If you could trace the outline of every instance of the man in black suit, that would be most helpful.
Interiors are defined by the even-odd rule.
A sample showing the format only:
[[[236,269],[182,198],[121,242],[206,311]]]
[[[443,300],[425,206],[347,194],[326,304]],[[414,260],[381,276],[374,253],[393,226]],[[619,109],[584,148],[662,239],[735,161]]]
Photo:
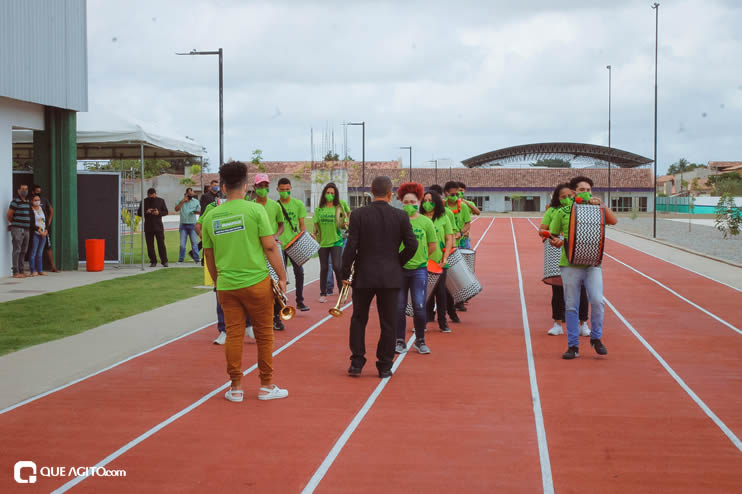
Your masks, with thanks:
[[[168,210],[165,202],[162,198],[158,198],[154,188],[150,188],[147,192],[148,197],[140,205],[138,214],[141,218],[144,209],[144,231],[146,242],[148,255],[150,260],[150,267],[155,267],[157,263],[157,259],[154,248],[154,241],[157,239],[158,252],[163,266],[168,268],[168,260],[164,236],[164,230],[162,217],[168,215]]]
[[[389,205],[393,187],[389,177],[379,176],[372,181],[371,189],[374,199],[372,203],[353,212],[350,218],[349,235],[343,255],[343,278],[346,285],[354,262],[353,292],[352,296],[353,310],[350,326],[351,365],[348,371],[349,376],[359,376],[365,363],[365,331],[368,320],[371,300],[376,296],[381,332],[377,348],[377,369],[381,378],[391,377],[394,354],[399,291],[402,285],[402,267],[413,257],[417,249],[417,240],[412,230],[409,217],[405,212]],[[399,252],[401,243],[405,247]]]

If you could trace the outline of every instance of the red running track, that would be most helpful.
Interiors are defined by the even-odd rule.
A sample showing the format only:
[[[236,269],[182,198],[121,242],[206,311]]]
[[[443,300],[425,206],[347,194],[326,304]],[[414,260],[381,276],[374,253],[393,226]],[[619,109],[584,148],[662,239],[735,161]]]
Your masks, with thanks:
[[[736,492],[742,480],[742,453],[607,306],[604,340],[610,355],[597,357],[584,339],[579,360],[561,361],[566,338],[546,336],[550,324],[550,290],[540,282],[543,258],[541,245],[529,221],[482,218],[473,225],[475,241],[492,225],[479,247],[477,266],[485,291],[473,300],[452,334],[440,334],[433,322],[427,329],[432,355],[407,354],[318,483],[316,492],[538,492],[550,489],[546,477],[557,492]],[[286,348],[275,360],[277,382],[291,391],[290,399],[264,403],[254,399],[255,372],[245,377],[246,401],[238,405],[225,401],[221,391],[190,410],[192,404],[227,382],[222,348],[211,345],[213,326],[0,416],[0,462],[7,473],[0,481],[1,492],[49,492],[71,479],[40,477],[35,485],[18,485],[12,479],[13,463],[23,459],[50,466],[94,465],[124,447],[106,468],[127,470],[127,478],[86,478],[70,491],[145,492],[204,491],[301,492],[381,381],[376,377],[372,357],[360,379],[347,378],[347,327],[352,306],[342,320],[328,319]],[[604,265],[605,296],[729,430],[733,438],[742,435],[741,380],[742,336],[620,263],[607,258]],[[610,241],[607,252],[664,284],[738,328],[740,292]],[[540,459],[521,308],[526,304],[549,461]],[[313,311],[299,314],[285,333],[277,333],[276,348],[323,320],[330,305],[313,302],[318,295],[316,283],[306,289]],[[129,448],[133,441],[185,408],[189,411]],[[375,312],[369,324],[368,347],[374,353],[378,325]],[[254,346],[245,344],[244,367],[255,363]],[[525,297],[521,301],[514,235],[517,243]],[[543,465],[550,467],[551,475],[541,475]]]

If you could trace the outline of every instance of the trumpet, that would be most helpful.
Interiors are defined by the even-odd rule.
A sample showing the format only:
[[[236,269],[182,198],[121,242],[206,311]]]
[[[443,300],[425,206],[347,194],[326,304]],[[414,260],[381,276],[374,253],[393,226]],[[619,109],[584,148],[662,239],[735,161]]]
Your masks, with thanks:
[[[288,305],[288,300],[285,294],[282,292],[278,283],[275,279],[271,279],[274,297],[281,306],[280,313],[280,317],[282,321],[287,321],[293,318],[296,312],[295,308]]]
[[[343,284],[336,305],[332,308],[328,310],[329,314],[335,317],[343,317],[343,312],[340,308],[346,301],[348,297],[353,279],[354,275],[354,269],[355,261],[351,266],[351,270],[350,275],[348,279],[348,284]]]

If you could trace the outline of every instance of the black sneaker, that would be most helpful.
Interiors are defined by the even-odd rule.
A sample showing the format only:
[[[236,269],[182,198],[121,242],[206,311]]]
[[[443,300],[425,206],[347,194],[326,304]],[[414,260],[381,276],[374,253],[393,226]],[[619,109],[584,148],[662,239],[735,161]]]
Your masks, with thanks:
[[[393,376],[393,374],[391,370],[382,370],[384,371],[379,371],[379,378],[389,378]]]
[[[351,365],[348,370],[347,372],[349,376],[354,377],[359,377],[361,374],[362,370],[360,367],[356,367],[352,365]]]
[[[570,360],[579,357],[579,347],[575,346],[570,346],[567,351],[563,354],[562,358],[565,359]]]
[[[283,323],[280,319],[275,319],[273,325],[273,329],[276,331],[281,331],[285,330],[285,327]]]
[[[156,267],[157,265],[157,263],[155,262],[151,262],[150,265],[150,267]]]
[[[591,346],[595,349],[596,353],[600,355],[607,355],[607,349],[602,343],[600,339],[591,339],[590,342]]]
[[[451,333],[452,331],[449,326],[445,325],[441,325],[443,326],[440,326],[440,331],[443,333]]]
[[[194,251],[192,250],[191,249],[188,253],[189,257],[196,262],[198,262],[200,261],[196,259],[194,255]]]
[[[296,308],[301,311],[303,312],[308,311],[311,309],[303,303],[297,303]]]
[[[454,323],[459,323],[461,322],[459,317],[455,314],[451,315],[449,315],[449,319]]]
[[[161,264],[163,265],[162,266],[167,268],[168,267],[168,263],[166,262]]]
[[[464,303],[463,303],[456,304],[456,310],[460,312],[465,312],[468,310],[465,306]]]

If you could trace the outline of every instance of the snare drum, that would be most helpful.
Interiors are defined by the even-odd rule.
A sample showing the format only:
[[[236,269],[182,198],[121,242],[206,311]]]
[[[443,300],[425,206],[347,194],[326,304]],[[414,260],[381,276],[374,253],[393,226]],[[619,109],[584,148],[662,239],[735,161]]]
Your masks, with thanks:
[[[464,257],[459,249],[453,249],[448,258],[449,267],[446,278],[446,286],[453,298],[455,303],[465,302],[478,294],[482,291],[482,287],[475,275],[469,268]]]
[[[443,272],[442,267],[432,260],[428,260],[427,271],[428,271],[427,278],[426,289],[425,304],[427,304],[435,289]],[[409,301],[405,310],[407,316],[413,317],[414,313],[413,308]]]
[[[561,248],[554,247],[548,240],[544,242],[544,274],[542,280],[546,285],[555,285],[562,286],[561,269],[559,265],[561,257]]]
[[[463,249],[459,249],[472,273],[475,273],[475,251],[471,249],[467,249],[461,248]]]
[[[601,264],[603,255],[605,236],[605,213],[600,205],[574,203],[571,210],[569,224],[569,238],[565,240],[565,252],[570,264],[577,265],[597,266]]]
[[[300,266],[304,264],[312,258],[318,251],[320,247],[319,243],[313,238],[306,231],[302,231],[297,235],[285,246],[284,250],[288,256],[295,265]]]

